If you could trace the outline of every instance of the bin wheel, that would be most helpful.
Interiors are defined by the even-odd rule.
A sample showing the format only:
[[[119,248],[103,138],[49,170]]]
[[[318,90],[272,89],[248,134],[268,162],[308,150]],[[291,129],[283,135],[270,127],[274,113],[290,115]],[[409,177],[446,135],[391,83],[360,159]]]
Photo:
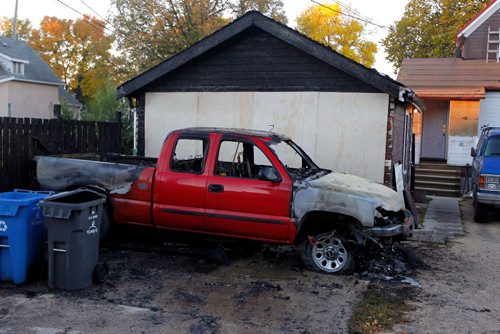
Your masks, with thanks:
[[[104,283],[107,279],[109,275],[109,267],[107,263],[98,263],[95,267],[93,273],[93,280],[95,284],[100,284]]]

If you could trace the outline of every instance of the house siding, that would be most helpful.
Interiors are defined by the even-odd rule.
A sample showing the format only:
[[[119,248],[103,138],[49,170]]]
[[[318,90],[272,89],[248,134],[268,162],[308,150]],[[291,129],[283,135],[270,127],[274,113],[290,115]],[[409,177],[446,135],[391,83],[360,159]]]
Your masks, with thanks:
[[[466,39],[463,49],[462,57],[465,59],[486,59],[486,54],[488,34],[488,27],[495,31],[500,31],[500,12],[497,11],[493,14],[480,26]],[[490,52],[489,59],[495,59],[495,54]],[[500,37],[497,34],[496,37]],[[496,38],[497,40],[500,38]]]
[[[500,127],[500,92],[486,92],[486,99],[480,102],[480,113],[478,125],[478,136],[481,132],[481,127],[486,125],[491,126]]]
[[[264,130],[270,130],[272,125],[275,132],[284,133],[294,139],[321,167],[362,176],[377,182],[384,182],[384,167],[386,148],[388,94],[317,92],[200,92],[146,93],[145,106],[145,153],[149,156],[158,156],[164,139],[170,131],[180,128],[196,126],[207,126],[245,128]]]
[[[153,82],[144,89],[149,92],[175,92],[218,91],[322,91],[375,93],[379,91],[367,84],[335,68],[259,29],[254,27],[239,34],[197,58],[173,71],[160,79]]]
[[[59,104],[59,97],[58,86],[52,85],[36,84],[17,81],[9,81],[4,83],[0,84],[4,97],[0,97],[0,116],[9,116],[8,111],[8,105],[10,102],[11,108],[11,116],[20,118],[24,117],[39,118],[44,118],[49,119],[54,118],[53,108],[54,104]],[[7,91],[7,97],[5,102],[5,91]]]

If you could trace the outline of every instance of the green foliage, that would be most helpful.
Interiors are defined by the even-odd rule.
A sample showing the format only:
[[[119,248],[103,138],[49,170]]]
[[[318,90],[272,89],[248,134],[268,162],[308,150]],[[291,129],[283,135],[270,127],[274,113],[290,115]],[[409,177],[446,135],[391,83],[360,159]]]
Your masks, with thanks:
[[[113,81],[108,76],[97,88],[94,94],[90,98],[85,110],[81,113],[82,120],[95,121],[101,121],[116,122],[116,112],[121,112],[122,132],[122,141],[124,152],[128,154],[132,153],[133,141],[133,121],[129,113],[130,110],[128,100],[124,98],[120,99],[117,98],[117,94],[116,87]]]
[[[460,28],[473,18],[490,0],[411,0],[407,5],[404,13],[401,19],[391,26],[388,36],[382,40],[385,50],[388,55],[387,58],[396,68],[400,67],[403,59],[408,58],[430,58],[449,57],[453,56],[457,34]]]

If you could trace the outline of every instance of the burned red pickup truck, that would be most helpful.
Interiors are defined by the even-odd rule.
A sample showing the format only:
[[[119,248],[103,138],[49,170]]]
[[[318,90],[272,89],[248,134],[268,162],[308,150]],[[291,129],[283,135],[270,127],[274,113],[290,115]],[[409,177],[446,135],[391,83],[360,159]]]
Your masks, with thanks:
[[[142,159],[135,164],[132,157],[128,163],[97,162],[46,156],[37,156],[37,180],[44,189],[64,190],[80,186],[97,186],[109,193],[108,203],[114,224],[129,224],[277,243],[301,245],[301,258],[308,269],[330,273],[349,273],[354,267],[353,247],[361,246],[370,241],[377,243],[384,238],[403,239],[410,234],[415,225],[412,215],[405,207],[403,199],[392,189],[356,176],[335,172],[318,167],[302,149],[286,136],[270,132],[234,129],[202,128],[188,128],[170,133],[165,140],[158,159]]]

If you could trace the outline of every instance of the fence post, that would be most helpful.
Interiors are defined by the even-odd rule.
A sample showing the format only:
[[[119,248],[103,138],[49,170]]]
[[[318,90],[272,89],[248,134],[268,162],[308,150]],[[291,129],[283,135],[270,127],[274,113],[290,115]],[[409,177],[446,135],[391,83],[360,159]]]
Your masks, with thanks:
[[[115,152],[124,153],[123,147],[122,134],[122,127],[123,129],[122,120],[122,112],[120,111],[116,111],[116,122],[118,126],[118,141],[116,145],[115,144],[116,149]]]
[[[59,104],[54,104],[53,107],[54,117],[57,119],[61,119],[62,115],[61,110],[61,105]]]

